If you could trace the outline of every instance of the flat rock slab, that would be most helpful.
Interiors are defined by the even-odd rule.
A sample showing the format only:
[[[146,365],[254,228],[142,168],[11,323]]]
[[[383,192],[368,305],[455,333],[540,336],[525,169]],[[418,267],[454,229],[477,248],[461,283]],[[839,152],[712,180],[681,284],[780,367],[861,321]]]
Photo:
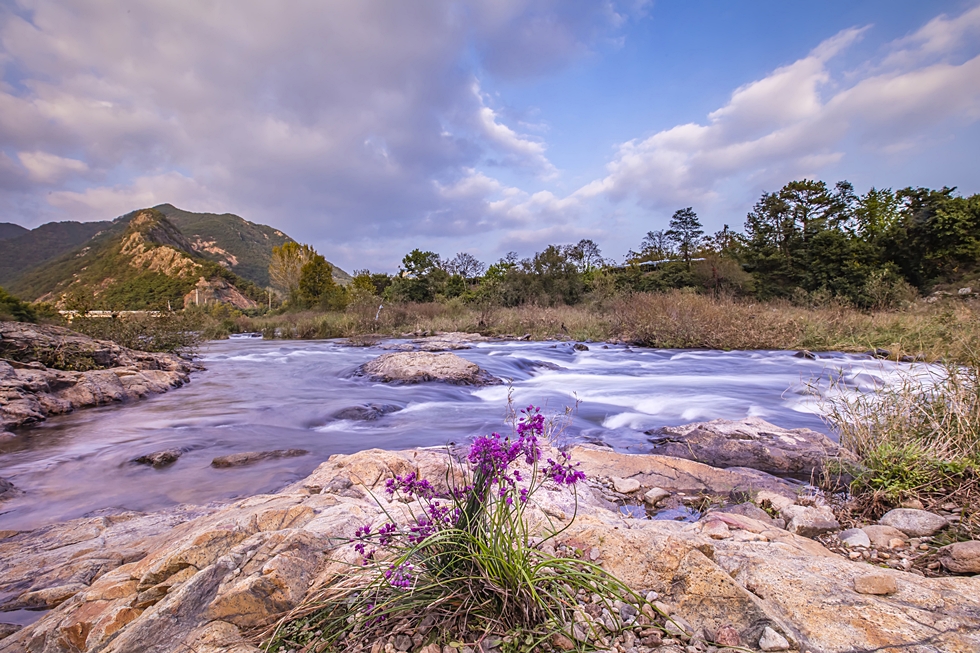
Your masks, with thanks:
[[[309,451],[300,449],[289,449],[287,450],[279,450],[256,452],[246,452],[217,457],[212,460],[211,466],[217,468],[227,468],[243,466],[266,460],[303,456],[309,454]]]
[[[386,353],[356,369],[355,375],[364,376],[380,382],[410,384],[433,381],[462,385],[484,386],[502,383],[502,380],[495,377],[471,362],[452,353],[408,352]]]
[[[825,435],[810,429],[783,429],[754,416],[741,420],[715,420],[668,427],[647,431],[651,445],[650,453],[688,459],[718,467],[745,467],[777,475],[792,476],[806,480],[816,471],[821,470],[824,460],[842,455],[840,447]]]

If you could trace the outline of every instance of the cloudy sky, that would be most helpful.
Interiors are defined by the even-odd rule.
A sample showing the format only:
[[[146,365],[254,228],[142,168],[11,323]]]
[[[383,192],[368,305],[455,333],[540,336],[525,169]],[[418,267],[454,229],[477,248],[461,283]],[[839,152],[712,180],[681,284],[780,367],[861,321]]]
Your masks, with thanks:
[[[965,194],[980,192],[980,9],[978,0],[824,0],[820,2],[660,0],[473,0],[469,1],[189,0],[0,0],[0,220],[32,227],[53,220],[102,220],[166,201],[193,211],[231,212],[281,229],[343,267],[393,271],[406,251],[418,247],[450,256],[463,250],[489,262],[512,250],[527,256],[547,245],[593,238],[608,258],[621,259],[649,230],[663,228],[674,210],[692,205],[709,231],[741,224],[759,194],[797,178],[848,179],[857,187],[956,186]]]

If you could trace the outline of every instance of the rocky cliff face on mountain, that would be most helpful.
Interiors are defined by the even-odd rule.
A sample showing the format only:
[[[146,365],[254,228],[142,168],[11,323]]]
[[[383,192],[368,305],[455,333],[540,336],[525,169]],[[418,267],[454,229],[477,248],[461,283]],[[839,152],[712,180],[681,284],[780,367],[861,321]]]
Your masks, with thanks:
[[[0,640],[0,651],[45,653],[87,651],[173,651],[258,653],[250,633],[302,602],[357,559],[349,539],[362,524],[386,519],[376,500],[387,478],[413,472],[430,479],[446,478],[447,454],[431,450],[396,452],[372,450],[332,457],[308,477],[277,494],[256,496],[223,506],[174,509],[151,514],[128,513],[75,520],[26,533],[0,532],[0,609],[51,609],[40,620]],[[577,518],[553,545],[574,552],[616,574],[633,588],[646,592],[680,625],[649,646],[636,639],[628,651],[639,653],[713,650],[705,641],[721,641],[755,650],[924,652],[980,650],[980,577],[927,577],[834,552],[816,541],[786,529],[752,503],[739,510],[710,511],[694,523],[626,516],[619,507],[658,489],[661,502],[740,487],[750,496],[766,474],[717,469],[692,461],[579,448],[572,451],[591,481],[578,491]],[[567,522],[576,511],[572,491],[555,486],[537,493],[529,519],[536,524]],[[780,504],[783,515],[794,518],[812,507],[798,498],[795,485],[768,476],[768,489],[754,495]],[[897,559],[922,540],[896,529],[897,537],[874,549],[876,557],[888,551]],[[409,631],[406,650],[440,651],[415,645]],[[395,635],[376,650],[394,650]],[[383,505],[388,512],[402,510],[397,503]]]
[[[17,322],[0,322],[0,431],[45,420],[49,416],[71,412],[80,408],[135,399],[181,386],[189,380],[192,364],[176,355],[135,351],[107,341],[96,340],[61,327],[36,325]]]

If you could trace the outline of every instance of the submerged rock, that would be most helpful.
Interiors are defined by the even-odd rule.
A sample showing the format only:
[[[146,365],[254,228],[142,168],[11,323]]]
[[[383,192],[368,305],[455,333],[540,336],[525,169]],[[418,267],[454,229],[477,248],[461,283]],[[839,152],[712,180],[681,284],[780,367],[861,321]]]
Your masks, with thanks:
[[[310,453],[309,451],[300,449],[290,449],[286,450],[277,450],[257,452],[246,452],[217,457],[212,460],[211,466],[215,468],[223,468],[238,467],[248,465],[265,460],[304,456]]]
[[[342,409],[333,414],[332,418],[340,420],[367,421],[374,421],[384,416],[401,410],[400,406],[389,404],[381,404],[369,403],[359,406],[353,406]]]
[[[698,422],[680,426],[673,426],[647,431],[651,445],[650,453],[693,460],[719,467],[746,467],[777,475],[787,475],[805,479],[821,469],[827,459],[845,455],[844,451],[824,434],[808,429],[784,429],[755,417],[735,421],[719,419],[706,422]]]
[[[482,369],[478,365],[451,353],[410,352],[387,353],[358,367],[354,375],[369,377],[377,381],[393,383],[415,383],[436,381],[459,385],[489,385],[502,383],[502,381]]]
[[[0,500],[6,499],[13,495],[16,491],[15,486],[9,481],[0,477]]]
[[[159,451],[144,455],[134,459],[133,462],[139,464],[150,465],[158,469],[174,463],[181,457],[184,451],[174,448]]]

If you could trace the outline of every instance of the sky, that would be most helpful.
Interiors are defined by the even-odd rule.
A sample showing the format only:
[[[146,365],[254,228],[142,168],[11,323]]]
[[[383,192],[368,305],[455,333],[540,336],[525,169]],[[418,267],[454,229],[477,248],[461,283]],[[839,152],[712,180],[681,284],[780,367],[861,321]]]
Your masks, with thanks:
[[[464,251],[489,264],[512,250],[527,257],[547,246],[592,238],[607,258],[620,262],[648,231],[666,228],[674,211],[691,205],[710,234],[726,225],[739,230],[758,196],[795,179],[850,180],[861,194],[871,187],[956,186],[963,195],[980,192],[980,1],[824,0],[820,2],[668,0],[421,0],[417,2],[362,0],[65,1],[0,0],[0,220],[32,228],[54,220],[108,220],[140,208],[167,202],[186,210],[235,214],[282,230],[344,268],[394,272],[407,252],[417,247],[449,257]]]

